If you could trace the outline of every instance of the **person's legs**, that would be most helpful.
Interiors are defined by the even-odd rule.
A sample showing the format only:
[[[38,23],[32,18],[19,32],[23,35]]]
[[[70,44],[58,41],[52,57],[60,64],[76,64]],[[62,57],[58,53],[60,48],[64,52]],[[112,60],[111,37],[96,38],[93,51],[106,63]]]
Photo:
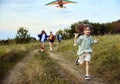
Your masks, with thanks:
[[[44,51],[44,42],[42,42],[40,46],[41,51]]]
[[[45,48],[44,42],[43,44],[42,42],[42,47]]]
[[[44,43],[42,43],[42,48],[44,52],[45,47]]]
[[[53,49],[53,42],[49,42],[50,47],[50,51],[54,50]]]
[[[53,42],[51,42],[51,50],[53,50]]]
[[[59,41],[57,41],[57,48],[59,45]]]
[[[85,78],[86,80],[90,80],[89,69],[89,63],[90,62],[86,61],[86,73]]]
[[[57,45],[57,47],[60,46],[61,42],[62,41],[58,40]]]
[[[89,74],[89,62],[86,61],[86,76],[90,75]]]
[[[59,47],[61,44],[61,39],[59,42]]]
[[[49,47],[51,52],[51,42],[49,42]]]
[[[90,79],[89,70],[90,64],[91,54],[86,54],[85,63],[86,61],[86,74],[85,79]]]

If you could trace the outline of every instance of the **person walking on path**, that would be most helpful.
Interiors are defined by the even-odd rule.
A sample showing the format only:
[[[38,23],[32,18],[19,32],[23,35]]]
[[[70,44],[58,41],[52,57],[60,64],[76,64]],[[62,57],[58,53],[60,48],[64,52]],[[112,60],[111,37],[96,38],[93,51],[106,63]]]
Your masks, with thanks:
[[[62,38],[62,35],[59,33],[58,32],[56,36],[57,42],[57,47],[60,46]]]
[[[50,35],[48,39],[49,41],[50,51],[54,50],[53,49],[53,45],[55,37],[51,31],[50,34]]]
[[[39,39],[40,43],[40,49],[42,53],[45,49],[45,44],[44,44],[47,39],[47,35],[45,31],[43,29],[40,34],[38,34]]]

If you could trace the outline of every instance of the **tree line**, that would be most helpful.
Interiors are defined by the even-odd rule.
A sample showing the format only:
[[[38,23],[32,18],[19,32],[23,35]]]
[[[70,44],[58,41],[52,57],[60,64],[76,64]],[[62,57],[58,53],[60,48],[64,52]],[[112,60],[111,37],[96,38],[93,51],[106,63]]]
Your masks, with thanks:
[[[112,34],[120,34],[120,20],[115,21],[106,23],[96,23],[90,22],[87,20],[83,20],[85,21],[80,21],[75,23],[70,26],[70,28],[67,28],[63,30],[62,30],[57,31],[62,34],[64,40],[65,39],[69,39],[73,37],[74,37],[74,33],[76,33],[76,29],[75,31],[76,26],[82,23],[89,24],[91,24],[92,28],[93,26],[94,32],[93,30],[92,35],[99,35]]]
[[[96,23],[90,22],[87,20],[83,20],[85,21],[79,21],[73,24],[71,24],[70,28],[66,28],[63,30],[59,30],[55,33],[58,33],[59,32],[62,36],[63,39],[70,39],[74,37],[74,33],[76,33],[76,29],[75,31],[76,26],[82,23],[89,24],[91,24],[94,30],[95,31],[91,33],[94,35],[98,35],[113,34],[120,34],[120,20],[115,21],[107,23]],[[12,39],[8,38],[7,40],[0,40],[0,45],[9,44],[14,44],[23,43],[27,43],[36,41],[36,38],[30,36],[30,34],[27,28],[26,30],[26,27],[20,27],[17,31],[16,37]]]

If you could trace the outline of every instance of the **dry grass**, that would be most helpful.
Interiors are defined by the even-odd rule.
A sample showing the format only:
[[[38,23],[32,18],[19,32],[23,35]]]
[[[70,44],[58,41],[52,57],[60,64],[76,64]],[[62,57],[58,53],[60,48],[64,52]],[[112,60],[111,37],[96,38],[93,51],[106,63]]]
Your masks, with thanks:
[[[28,52],[39,47],[38,44],[39,43],[33,43],[35,44],[32,43],[30,44],[21,44],[15,45],[17,44],[13,45],[8,45],[0,46],[0,80],[4,80],[3,79],[4,77],[11,68],[13,68],[13,67],[17,62],[25,57]],[[1,81],[0,82],[1,84]]]
[[[120,74],[120,35],[107,35],[103,36],[93,36],[93,38],[95,38],[99,39],[99,43],[95,45],[92,46],[93,50],[92,58],[90,68],[90,73],[96,77],[96,76],[101,78],[105,80],[103,81],[108,81],[114,83],[119,83],[120,77],[119,78]],[[62,46],[61,46],[57,49],[56,54],[58,53],[62,53],[62,55],[60,56],[62,56],[68,60],[74,63],[75,60],[77,56],[76,54],[77,50],[77,47],[73,47],[73,40],[67,40],[62,42]]]
[[[66,78],[61,76],[61,73],[59,73],[60,68],[58,66],[55,61],[53,61],[49,58],[47,53],[39,53],[37,54],[36,54],[32,60],[27,64],[22,76],[20,77],[22,78],[20,84],[70,84],[70,80],[69,80]]]

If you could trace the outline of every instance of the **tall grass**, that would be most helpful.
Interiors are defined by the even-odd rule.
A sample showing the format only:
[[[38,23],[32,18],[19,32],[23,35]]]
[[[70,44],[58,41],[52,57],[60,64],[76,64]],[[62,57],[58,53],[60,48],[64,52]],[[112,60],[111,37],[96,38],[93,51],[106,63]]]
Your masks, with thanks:
[[[102,78],[108,81],[116,81],[120,80],[120,56],[120,35],[108,35],[104,36],[98,36],[98,37],[100,40],[98,44],[94,46],[93,47],[93,54],[91,64],[92,64],[92,68],[94,68],[93,71],[94,72],[97,74],[98,72],[101,76],[102,74]]]
[[[39,48],[39,44],[37,43],[31,43],[29,44],[21,44],[7,45],[1,45],[0,48],[0,57],[1,57],[8,53],[12,51],[26,51],[31,50],[37,48]]]
[[[17,62],[25,57],[27,53],[34,49],[39,48],[39,47],[38,43],[33,43],[35,44],[32,43],[30,44],[22,44],[12,45],[8,45],[0,46],[0,80],[3,80],[5,75],[6,73],[7,75],[8,70],[10,70]]]
[[[120,77],[120,35],[107,35],[103,36],[93,36],[93,38],[95,38],[99,39],[99,43],[94,45],[92,45],[93,51],[91,62],[90,69],[91,69],[90,72],[94,75],[100,76],[101,79],[105,79],[103,80],[106,81],[119,82],[120,78],[119,75]],[[70,40],[63,41],[61,46],[57,49],[57,53],[62,53],[62,55],[60,56],[62,56],[68,60],[74,63],[75,60],[77,56],[76,54],[77,50],[77,47],[73,47],[73,40],[74,39]]]
[[[20,83],[21,84],[70,84],[70,80],[69,80],[61,75],[60,71],[59,73],[60,67],[56,64],[57,63],[49,58],[47,53],[39,53],[37,54],[36,54],[32,60],[27,64],[25,69],[21,78],[23,78]]]

